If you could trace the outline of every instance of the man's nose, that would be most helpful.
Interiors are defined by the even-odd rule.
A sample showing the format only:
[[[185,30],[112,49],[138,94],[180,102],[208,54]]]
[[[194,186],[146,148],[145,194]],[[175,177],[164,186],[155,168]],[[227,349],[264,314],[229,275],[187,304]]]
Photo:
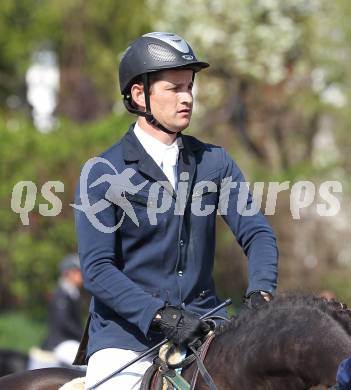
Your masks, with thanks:
[[[189,105],[192,104],[193,100],[193,97],[192,92],[186,91],[185,91],[181,93],[181,103],[184,103]]]

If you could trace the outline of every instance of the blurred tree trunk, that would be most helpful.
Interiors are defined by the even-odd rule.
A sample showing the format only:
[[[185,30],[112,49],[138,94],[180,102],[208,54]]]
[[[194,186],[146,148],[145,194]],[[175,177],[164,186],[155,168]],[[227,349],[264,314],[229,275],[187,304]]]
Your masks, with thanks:
[[[232,144],[239,139],[244,147],[261,164],[276,171],[288,169],[303,161],[310,161],[313,148],[313,140],[319,128],[319,112],[304,113],[298,106],[294,107],[290,100],[293,79],[294,75],[291,71],[290,76],[276,85],[255,81],[249,81],[241,77],[229,77],[223,80],[223,84],[228,88],[224,98],[222,106],[210,109],[203,123],[204,132],[213,136],[218,124],[225,125],[229,133],[235,133],[236,137]],[[299,83],[295,79],[294,84],[295,97],[302,88],[306,88],[305,80]]]
[[[62,22],[64,31],[69,39],[64,39],[62,43],[60,58],[60,91],[59,98],[58,113],[71,119],[78,122],[84,122],[94,120],[110,112],[114,101],[109,100],[108,96],[101,96],[93,82],[92,75],[87,75],[84,65],[86,58],[86,50],[87,46],[85,41],[89,27],[85,14],[84,2],[80,1],[77,5],[65,18]]]

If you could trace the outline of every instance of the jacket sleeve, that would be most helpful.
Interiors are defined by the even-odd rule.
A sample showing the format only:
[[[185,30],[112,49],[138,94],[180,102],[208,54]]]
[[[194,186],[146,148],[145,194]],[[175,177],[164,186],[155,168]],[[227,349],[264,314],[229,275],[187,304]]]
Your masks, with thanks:
[[[114,226],[118,226],[117,213],[117,206],[107,201],[105,197],[108,186],[107,182],[96,185],[90,185],[107,172],[108,168],[102,169],[103,164],[99,163],[94,165],[89,174],[89,179],[85,180],[81,173],[80,184],[77,189],[75,201],[75,219],[79,253],[84,284],[85,288],[93,295],[127,321],[135,325],[146,335],[149,329],[152,320],[159,309],[165,305],[161,299],[151,296],[130,279],[118,268],[115,249],[119,235]]]
[[[220,193],[219,212],[231,229],[248,259],[248,287],[246,293],[257,290],[261,290],[274,294],[277,286],[278,264],[278,252],[275,236],[271,227],[264,216],[256,206],[245,182],[245,178],[239,168],[228,154],[223,149],[223,174]]]

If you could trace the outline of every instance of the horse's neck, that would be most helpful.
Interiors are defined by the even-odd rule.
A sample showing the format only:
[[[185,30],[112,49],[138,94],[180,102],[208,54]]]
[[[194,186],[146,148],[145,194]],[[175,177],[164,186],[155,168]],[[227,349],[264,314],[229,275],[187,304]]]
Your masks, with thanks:
[[[313,321],[300,318],[297,314],[288,316],[290,321],[275,321],[275,327],[268,322],[260,327],[247,325],[234,331],[229,331],[218,336],[211,345],[205,363],[213,378],[218,385],[218,389],[267,389],[274,390],[305,389],[314,385],[322,384],[331,385],[335,382],[335,375],[337,367],[341,360],[351,354],[351,338],[330,318],[324,318],[323,313],[319,313]],[[205,389],[205,386],[200,385],[195,389]],[[282,317],[286,316],[282,312]]]
[[[216,385],[219,390],[235,389],[246,390],[258,389],[281,390],[293,390],[306,389],[306,384],[304,380],[297,375],[291,372],[287,365],[286,359],[281,360],[279,356],[273,353],[271,342],[254,344],[247,342],[243,344],[239,342],[233,344],[233,337],[230,342],[226,335],[221,335],[216,338],[210,347],[204,363]],[[194,364],[185,370],[183,374],[186,379],[190,381],[196,368]],[[197,390],[209,390],[199,374],[196,389]]]

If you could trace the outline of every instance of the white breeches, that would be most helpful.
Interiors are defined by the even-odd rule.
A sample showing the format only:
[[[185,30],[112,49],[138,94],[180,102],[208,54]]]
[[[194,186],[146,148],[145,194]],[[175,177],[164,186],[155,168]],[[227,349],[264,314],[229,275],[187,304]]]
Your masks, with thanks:
[[[135,351],[113,348],[107,348],[96,352],[90,357],[87,368],[85,389],[87,389],[102,379],[127,363],[139,355],[141,353]],[[133,364],[121,373],[116,375],[103,384],[96,388],[99,390],[114,390],[118,389],[129,390],[136,390],[140,388],[142,378],[145,372],[152,364],[152,360],[155,355],[151,354],[151,356],[148,356]]]

